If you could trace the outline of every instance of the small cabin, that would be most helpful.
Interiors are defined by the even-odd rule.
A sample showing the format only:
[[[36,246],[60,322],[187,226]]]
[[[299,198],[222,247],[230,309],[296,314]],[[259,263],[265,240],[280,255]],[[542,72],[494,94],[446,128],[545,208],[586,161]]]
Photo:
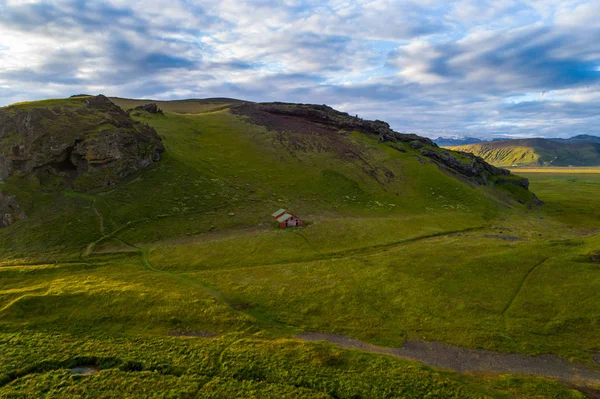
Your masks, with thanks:
[[[279,223],[280,228],[292,227],[296,227],[303,226],[303,222],[295,215],[288,211],[284,209],[280,209],[271,215],[272,218],[276,219]]]

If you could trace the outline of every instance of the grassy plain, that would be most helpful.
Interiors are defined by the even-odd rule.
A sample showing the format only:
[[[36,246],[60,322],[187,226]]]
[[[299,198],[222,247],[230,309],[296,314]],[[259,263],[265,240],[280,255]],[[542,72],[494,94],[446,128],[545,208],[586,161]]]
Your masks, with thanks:
[[[546,175],[550,177],[557,174],[568,174],[572,175],[587,174],[600,174],[600,167],[537,167],[539,168],[531,167],[524,167],[520,168],[508,168],[515,173],[520,174],[541,173]]]
[[[397,178],[382,182],[369,176],[361,163],[350,163],[320,151],[292,152],[282,147],[279,136],[223,110],[191,115],[144,115],[139,119],[152,125],[165,137],[166,154],[162,162],[115,188],[86,194],[48,191],[44,200],[34,194],[42,187],[38,181],[13,181],[3,188],[24,197],[30,196],[30,219],[0,231],[0,397],[92,397],[250,397],[563,398],[584,398],[583,394],[546,379],[514,376],[465,375],[431,369],[413,362],[336,348],[326,343],[305,343],[294,338],[298,333],[313,331],[342,334],[376,344],[398,346],[406,340],[423,339],[476,348],[527,354],[550,353],[591,364],[600,347],[599,264],[590,262],[589,253],[600,248],[600,174],[529,174],[532,189],[547,205],[534,209],[498,200],[493,192],[461,183],[430,164],[423,163],[408,145],[403,153],[352,132],[346,137],[362,150],[368,163],[388,168]],[[305,229],[275,230],[268,216],[277,208],[288,208],[308,220]],[[72,376],[68,369],[77,365],[94,365],[102,370],[91,376]]]

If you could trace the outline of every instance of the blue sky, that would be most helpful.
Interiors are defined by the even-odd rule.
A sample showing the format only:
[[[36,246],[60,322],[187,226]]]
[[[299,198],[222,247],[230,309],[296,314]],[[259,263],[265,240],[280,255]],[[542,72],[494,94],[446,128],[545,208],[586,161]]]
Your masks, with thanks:
[[[142,98],[166,99],[231,97],[255,101],[282,101],[325,104],[366,118],[387,120],[397,130],[430,136],[523,137],[537,136],[558,137],[600,133],[600,1],[542,0],[468,0],[452,1],[430,0],[279,0],[201,0],[91,1],[85,0],[0,0],[0,106],[20,101],[87,93]]]

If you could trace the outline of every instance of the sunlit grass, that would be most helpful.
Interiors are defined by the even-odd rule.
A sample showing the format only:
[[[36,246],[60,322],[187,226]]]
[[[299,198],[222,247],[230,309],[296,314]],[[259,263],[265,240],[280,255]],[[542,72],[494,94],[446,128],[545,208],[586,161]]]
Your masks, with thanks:
[[[181,397],[423,397],[456,398],[481,397],[555,397],[576,398],[582,396],[548,380],[502,376],[461,376],[390,358],[337,349],[328,344],[301,343],[293,337],[304,330],[337,333],[383,345],[398,346],[408,339],[423,339],[470,347],[531,354],[550,353],[588,362],[600,346],[600,304],[596,299],[598,268],[587,255],[600,245],[594,233],[600,226],[600,176],[530,173],[531,188],[547,205],[531,210],[495,199],[492,189],[467,185],[431,164],[422,162],[408,145],[406,154],[377,143],[375,139],[348,132],[348,139],[364,147],[366,161],[388,168],[397,177],[386,185],[375,180],[358,165],[344,161],[325,151],[289,153],[279,146],[277,135],[224,111],[189,115],[143,115],[140,119],[153,125],[164,138],[167,149],[163,161],[114,188],[84,194],[51,190],[38,182],[10,181],[8,187],[31,201],[31,217],[0,232],[0,396],[24,396],[46,391],[49,397],[111,397],[110,389],[123,395],[147,397],[157,392],[173,392]],[[291,209],[308,223],[305,228],[280,230],[273,225],[270,214],[281,207]],[[72,377],[66,369],[80,362],[91,362],[104,370],[92,377]],[[172,337],[184,334],[218,334],[218,338]]]
[[[543,167],[539,168],[531,167],[523,167],[521,168],[510,168],[511,171],[518,174],[536,173],[551,174],[600,174],[600,167]]]

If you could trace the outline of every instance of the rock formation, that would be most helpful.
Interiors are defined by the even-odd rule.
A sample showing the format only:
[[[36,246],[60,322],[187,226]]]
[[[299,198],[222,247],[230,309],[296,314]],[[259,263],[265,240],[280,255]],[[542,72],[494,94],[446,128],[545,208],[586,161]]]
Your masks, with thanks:
[[[25,215],[18,204],[14,196],[5,195],[0,192],[0,228],[3,228],[12,225],[15,221],[20,220],[25,218]]]
[[[147,125],[132,120],[127,113],[103,96],[63,99],[54,106],[31,103],[0,108],[0,185],[12,176],[34,176],[41,180],[50,176],[60,177],[64,184],[76,190],[83,190],[115,184],[118,180],[149,166],[153,162],[159,160],[164,148],[160,138],[154,129]],[[0,193],[0,228],[26,216],[15,197]]]
[[[139,114],[140,111],[155,114],[163,114],[163,112],[158,106],[156,103],[148,103],[150,104],[146,104],[138,106],[132,109],[127,110],[127,113],[130,114],[134,113]]]

